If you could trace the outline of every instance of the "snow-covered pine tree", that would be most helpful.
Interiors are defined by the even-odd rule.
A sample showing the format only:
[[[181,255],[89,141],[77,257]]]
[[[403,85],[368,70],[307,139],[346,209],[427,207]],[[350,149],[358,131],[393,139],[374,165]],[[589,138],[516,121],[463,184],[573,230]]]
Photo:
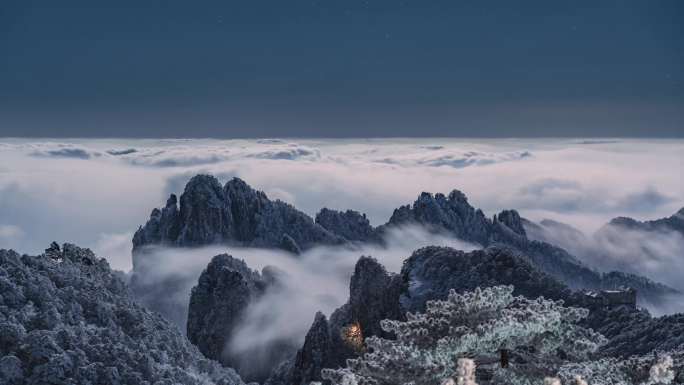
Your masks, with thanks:
[[[541,384],[545,376],[555,376],[561,366],[566,363],[586,360],[606,339],[599,334],[576,324],[589,313],[586,309],[564,307],[562,301],[554,301],[541,298],[532,300],[512,295],[513,286],[497,286],[459,294],[452,290],[445,301],[428,301],[425,313],[407,314],[407,321],[384,320],[380,323],[384,330],[395,334],[397,338],[392,340],[372,337],[366,339],[367,352],[358,358],[348,360],[346,369],[323,369],[322,376],[335,384],[356,384],[393,385],[400,384],[431,385],[438,384],[456,372],[458,359],[464,357],[474,357],[482,362],[492,362],[497,360],[502,349],[507,351],[511,363],[506,367],[493,369],[492,383],[519,384]]]
[[[589,361],[564,364],[559,370],[558,376],[562,379],[563,384],[578,385],[665,385],[673,383],[675,375],[673,358],[668,354],[663,354],[657,357],[652,355],[640,356],[635,356],[622,360],[614,358],[606,358]]]

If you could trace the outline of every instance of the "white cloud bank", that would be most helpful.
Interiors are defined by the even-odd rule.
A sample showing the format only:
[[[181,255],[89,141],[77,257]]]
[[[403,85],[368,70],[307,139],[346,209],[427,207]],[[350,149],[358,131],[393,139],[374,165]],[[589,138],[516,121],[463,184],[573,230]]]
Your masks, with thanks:
[[[645,219],[669,216],[684,205],[684,182],[681,167],[684,162],[684,140],[460,140],[456,139],[330,140],[55,140],[0,139],[0,227],[0,247],[30,253],[41,252],[52,240],[74,242],[91,248],[107,257],[115,268],[126,270],[130,268],[130,234],[146,220],[152,208],[163,204],[169,192],[181,193],[187,179],[198,172],[213,173],[223,181],[235,175],[274,198],[283,199],[312,215],[322,207],[341,209],[351,208],[367,213],[373,224],[385,223],[395,207],[412,202],[421,191],[446,192],[456,188],[465,192],[474,206],[482,208],[489,216],[504,208],[517,208],[522,215],[534,220],[549,218],[572,224],[590,234],[613,217],[622,215]]]

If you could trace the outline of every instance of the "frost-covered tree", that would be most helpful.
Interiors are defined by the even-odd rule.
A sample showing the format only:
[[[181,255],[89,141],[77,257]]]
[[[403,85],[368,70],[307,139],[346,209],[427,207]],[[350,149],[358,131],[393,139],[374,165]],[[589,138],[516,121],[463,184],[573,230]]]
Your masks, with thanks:
[[[664,384],[669,384],[674,380],[675,374],[672,369],[673,363],[673,359],[669,356],[664,356],[650,368],[649,373],[649,379],[646,383],[646,385]]]
[[[498,286],[459,294],[452,290],[445,301],[428,301],[425,313],[414,314],[408,313],[406,321],[385,320],[380,323],[384,330],[395,335],[397,339],[387,339],[372,337],[365,339],[367,352],[358,358],[348,360],[346,368],[334,370],[327,369],[322,372],[322,376],[336,384],[349,383],[387,385],[411,383],[417,385],[437,384],[456,373],[458,358],[475,357],[483,362],[496,362],[499,355],[505,352],[508,359],[503,368],[496,367],[493,371],[493,383],[520,384],[541,384],[545,376],[555,376],[561,366],[566,363],[587,360],[605,339],[599,334],[576,324],[589,313],[586,309],[564,307],[562,301],[554,301],[541,298],[532,300],[512,295],[513,286]]]
[[[580,385],[662,385],[671,384],[675,378],[673,367],[674,361],[668,353],[656,358],[652,355],[642,356],[634,356],[624,360],[610,358],[566,364],[559,369],[558,376],[563,380],[563,384]]]
[[[105,259],[98,258],[89,250],[66,244],[61,247],[54,242],[44,255],[30,256],[0,249],[0,385],[101,385],[164,385],[173,384],[196,385],[244,385],[236,372],[204,357],[177,328],[157,314],[147,310],[134,301],[127,286],[118,273],[111,270]]]
[[[477,385],[475,375],[476,377],[476,366],[475,362],[471,359],[467,358],[462,358],[457,360],[457,370],[455,374],[455,379],[451,377],[442,382],[442,385]]]

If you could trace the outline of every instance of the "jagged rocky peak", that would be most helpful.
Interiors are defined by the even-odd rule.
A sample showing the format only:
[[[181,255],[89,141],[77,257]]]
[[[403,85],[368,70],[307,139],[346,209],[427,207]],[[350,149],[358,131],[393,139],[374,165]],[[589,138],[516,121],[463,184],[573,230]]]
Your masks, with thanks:
[[[498,222],[503,224],[515,233],[521,236],[525,237],[526,233],[521,218],[519,214],[516,210],[504,210],[494,217],[494,222]]]
[[[187,333],[188,338],[207,357],[218,361],[227,366],[235,368],[246,381],[261,381],[266,378],[275,365],[282,361],[295,351],[295,347],[285,344],[276,346],[268,352],[268,356],[258,360],[251,360],[243,355],[237,354],[226,348],[240,323],[244,321],[248,307],[264,295],[268,289],[278,285],[284,272],[274,267],[268,266],[263,269],[261,274],[249,268],[244,261],[223,253],[214,257],[200,276],[196,286],[192,288],[188,310]]]
[[[214,243],[219,243],[230,238],[232,233],[232,213],[228,210],[222,188],[217,179],[208,175],[197,175],[188,182],[180,199],[180,222],[181,226],[175,243],[180,246],[196,246]]]
[[[374,238],[374,229],[371,225],[366,215],[353,210],[348,210],[343,212],[324,208],[317,213],[315,218],[315,222],[331,232],[343,237],[347,240],[352,241],[367,241]]]
[[[453,190],[447,197],[440,193],[433,195],[424,191],[412,205],[402,206],[394,211],[387,225],[396,225],[416,223],[446,230],[461,239],[486,245],[489,241],[492,225],[481,210],[476,209],[469,204],[465,194],[458,190]]]
[[[314,379],[319,380],[321,370],[326,367],[331,361],[332,350],[329,325],[328,321],[325,316],[321,312],[317,312],[314,318],[314,321],[306,335],[304,343],[302,347],[297,353],[294,360],[294,364],[288,373],[285,373],[281,381],[292,385],[307,384]]]
[[[135,255],[147,245],[160,245],[182,247],[189,247],[216,244],[232,244],[246,246],[281,248],[285,247],[290,251],[302,250],[318,244],[338,244],[345,240],[317,224],[307,215],[284,202],[269,200],[265,193],[255,190],[240,178],[233,178],[222,187],[215,177],[208,175],[197,175],[189,180],[179,201],[180,207],[176,205],[177,199],[172,194],[164,208],[153,210],[147,223],[139,228],[133,239],[133,249]]]
[[[380,326],[380,321],[385,318],[398,319],[403,317],[403,312],[398,305],[398,299],[403,288],[400,276],[388,273],[383,265],[371,257],[361,257],[357,262],[350,283],[350,297],[348,302],[351,321],[357,323],[365,336],[376,335],[387,336]]]
[[[214,257],[200,276],[197,285],[192,288],[188,312],[187,335],[190,341],[196,345],[205,356],[222,362],[229,365],[232,357],[222,357],[225,345],[235,328],[242,319],[249,304],[264,293],[267,283],[258,272],[251,270],[244,261],[225,254],[221,254]]]
[[[70,244],[58,245],[54,242],[42,256],[19,255],[14,251],[0,250],[0,378],[0,383],[11,385],[44,384],[148,384],[159,383],[206,384],[242,384],[241,379],[234,371],[204,357],[177,328],[158,315],[142,307],[130,296],[127,286],[118,273],[111,270],[106,260],[97,257],[89,250]]]

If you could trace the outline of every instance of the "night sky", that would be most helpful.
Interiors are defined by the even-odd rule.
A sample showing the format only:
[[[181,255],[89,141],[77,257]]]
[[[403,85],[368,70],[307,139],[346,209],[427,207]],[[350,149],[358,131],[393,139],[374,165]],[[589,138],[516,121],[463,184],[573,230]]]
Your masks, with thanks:
[[[167,1],[57,1],[5,0],[0,3],[0,136],[81,137],[231,137],[523,136],[684,136],[684,1],[548,1],[334,0]]]

